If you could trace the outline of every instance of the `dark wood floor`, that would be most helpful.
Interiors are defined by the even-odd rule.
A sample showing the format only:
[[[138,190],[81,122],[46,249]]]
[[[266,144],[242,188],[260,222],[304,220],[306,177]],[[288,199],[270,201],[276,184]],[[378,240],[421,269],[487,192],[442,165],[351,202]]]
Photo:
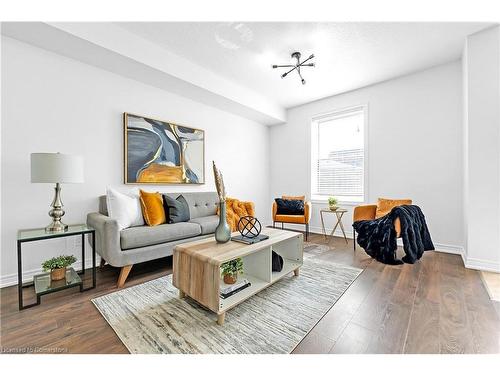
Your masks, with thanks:
[[[499,306],[490,301],[477,271],[465,269],[459,256],[435,252],[426,252],[422,260],[413,265],[387,266],[372,260],[359,248],[354,254],[351,241],[347,245],[343,239],[335,238],[329,244],[329,250],[315,256],[323,260],[359,267],[365,269],[347,291],[295,349],[294,353],[499,353],[500,323]],[[5,352],[25,351],[75,353],[127,353],[126,349],[110,327],[91,303],[90,299],[114,291],[119,270],[106,266],[97,273],[97,289],[82,293],[72,289],[42,297],[42,305],[19,312],[17,308],[17,287],[4,288],[0,290],[1,350]],[[171,260],[166,258],[134,266],[126,286],[131,286],[171,273]],[[313,234],[309,240],[319,244],[326,244],[322,236]]]

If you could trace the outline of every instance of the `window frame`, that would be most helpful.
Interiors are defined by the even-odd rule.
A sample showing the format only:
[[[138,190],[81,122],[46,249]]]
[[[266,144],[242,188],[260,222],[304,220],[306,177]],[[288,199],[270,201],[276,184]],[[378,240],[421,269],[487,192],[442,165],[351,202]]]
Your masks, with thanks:
[[[312,136],[314,123],[320,120],[331,118],[339,118],[353,112],[362,111],[364,116],[363,127],[364,135],[363,139],[364,149],[363,155],[364,159],[363,168],[363,197],[362,201],[345,200],[338,196],[340,204],[347,205],[357,205],[364,204],[369,201],[369,196],[368,192],[369,186],[369,141],[368,143],[369,137],[369,108],[368,103],[364,103],[356,105],[337,109],[315,115],[311,117],[309,131],[308,135],[309,139],[309,195],[313,203],[320,203],[324,204],[327,200],[328,196],[317,195],[313,190],[313,179],[316,175],[313,176],[315,166],[313,156],[313,141]]]

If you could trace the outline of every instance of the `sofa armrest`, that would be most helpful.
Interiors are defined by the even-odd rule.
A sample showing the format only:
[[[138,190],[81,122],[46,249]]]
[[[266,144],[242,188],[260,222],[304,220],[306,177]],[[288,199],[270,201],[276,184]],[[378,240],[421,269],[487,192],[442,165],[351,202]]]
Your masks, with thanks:
[[[376,204],[374,205],[363,205],[357,206],[354,208],[353,217],[353,222],[359,221],[362,220],[370,220],[375,219],[375,218],[377,206]]]
[[[108,263],[113,266],[117,265],[120,258],[121,251],[120,238],[120,232],[117,221],[105,215],[98,213],[89,213],[87,216],[87,225],[95,229],[96,233],[95,244],[97,253]]]

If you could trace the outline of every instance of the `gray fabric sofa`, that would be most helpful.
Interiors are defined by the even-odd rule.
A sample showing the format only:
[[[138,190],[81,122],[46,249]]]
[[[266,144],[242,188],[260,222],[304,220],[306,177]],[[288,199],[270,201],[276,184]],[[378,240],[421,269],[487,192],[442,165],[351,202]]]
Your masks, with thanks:
[[[96,251],[101,257],[101,265],[103,260],[112,266],[121,268],[117,287],[122,287],[133,265],[139,263],[172,255],[174,247],[178,244],[201,238],[212,236],[215,231],[219,219],[216,213],[218,202],[217,192],[196,192],[194,193],[171,193],[165,194],[175,199],[181,194],[184,196],[189,206],[190,220],[186,222],[160,225],[152,227],[144,226],[126,228],[120,231],[117,222],[108,216],[105,196],[99,197],[99,212],[89,213],[87,217],[87,225],[96,229]]]

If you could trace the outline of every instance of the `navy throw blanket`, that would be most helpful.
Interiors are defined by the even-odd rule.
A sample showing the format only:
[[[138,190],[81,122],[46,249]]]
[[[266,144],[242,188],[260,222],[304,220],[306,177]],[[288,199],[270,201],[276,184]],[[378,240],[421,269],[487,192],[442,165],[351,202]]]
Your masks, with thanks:
[[[367,254],[379,261],[386,264],[402,264],[403,262],[412,264],[422,256],[424,251],[429,250],[434,250],[434,246],[426,223],[424,215],[419,207],[414,205],[402,205],[392,209],[390,213],[380,218],[372,220],[361,220],[353,223],[353,228],[358,234],[357,243],[365,250]],[[396,218],[399,218],[401,223],[401,236],[403,240],[403,247],[406,255],[400,260],[396,258],[397,242],[396,232],[393,223]]]

